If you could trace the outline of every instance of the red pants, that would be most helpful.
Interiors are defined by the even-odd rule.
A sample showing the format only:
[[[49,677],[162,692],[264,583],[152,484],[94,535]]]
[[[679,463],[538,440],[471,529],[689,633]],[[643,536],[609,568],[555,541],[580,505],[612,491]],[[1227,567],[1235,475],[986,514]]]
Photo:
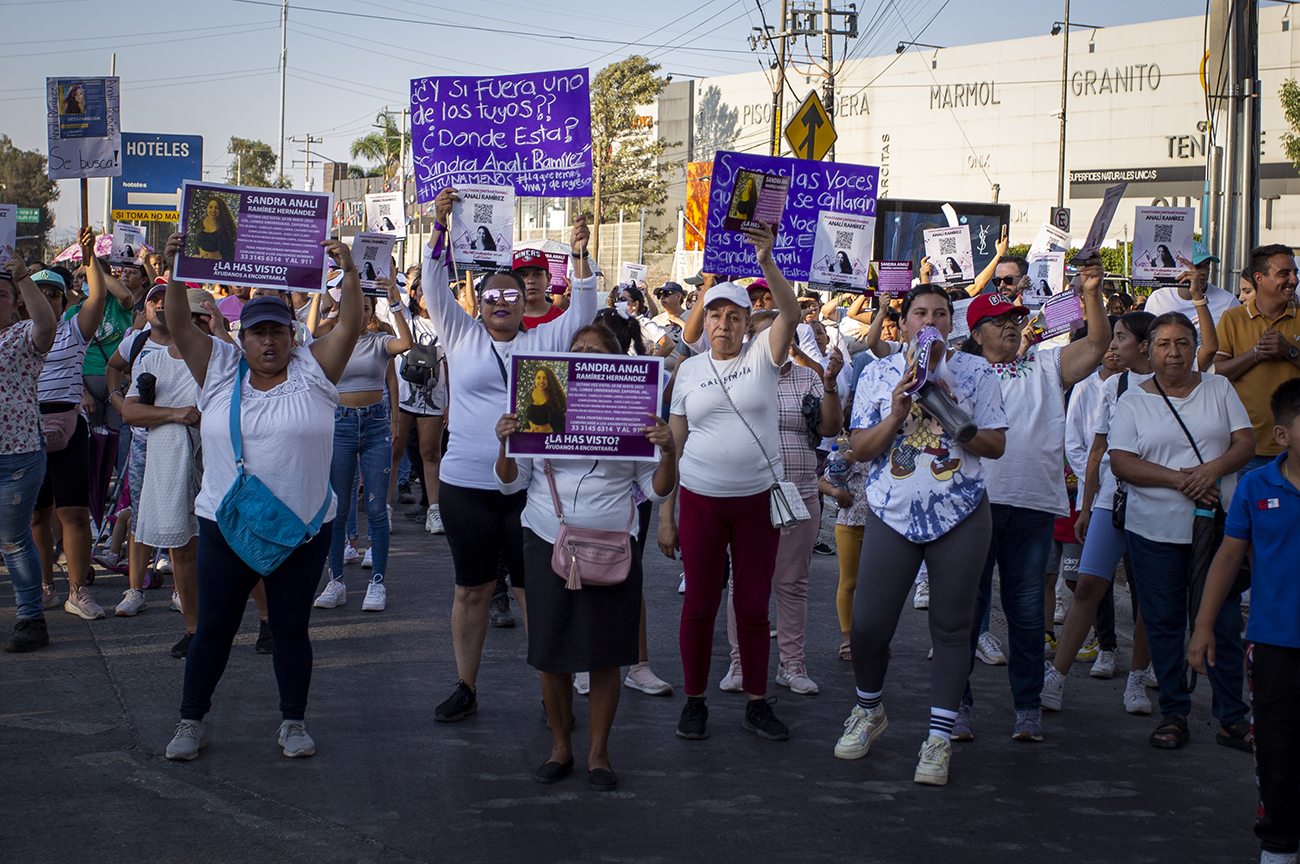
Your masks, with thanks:
[[[680,644],[687,695],[703,695],[707,688],[716,615],[727,584],[726,557],[730,546],[737,631],[745,692],[754,695],[766,695],[770,644],[768,610],[772,580],[780,537],[778,529],[771,527],[768,490],[750,496],[723,498],[702,496],[680,488],[679,538],[687,584],[680,629]]]

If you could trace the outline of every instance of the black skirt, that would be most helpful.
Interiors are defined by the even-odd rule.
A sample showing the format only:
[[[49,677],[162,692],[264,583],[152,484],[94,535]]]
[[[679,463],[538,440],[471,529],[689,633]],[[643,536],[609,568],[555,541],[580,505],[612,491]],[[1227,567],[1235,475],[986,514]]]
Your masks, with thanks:
[[[635,664],[639,661],[638,639],[642,591],[642,570],[635,538],[630,573],[625,582],[610,586],[588,586],[578,590],[569,590],[551,566],[553,546],[525,526],[523,536],[529,640],[528,663],[540,672],[562,674],[596,670]]]

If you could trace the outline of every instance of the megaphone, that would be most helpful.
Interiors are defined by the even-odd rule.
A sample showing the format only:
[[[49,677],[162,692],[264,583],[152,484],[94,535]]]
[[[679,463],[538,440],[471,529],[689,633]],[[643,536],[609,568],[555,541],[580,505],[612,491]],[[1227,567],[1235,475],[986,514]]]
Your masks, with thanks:
[[[938,382],[930,378],[930,356],[933,351],[946,351],[946,343],[935,327],[925,327],[918,333],[909,349],[908,370],[915,369],[915,382],[907,392],[919,401],[924,409],[940,422],[946,433],[958,444],[966,444],[978,433],[978,427],[968,413],[964,411]]]

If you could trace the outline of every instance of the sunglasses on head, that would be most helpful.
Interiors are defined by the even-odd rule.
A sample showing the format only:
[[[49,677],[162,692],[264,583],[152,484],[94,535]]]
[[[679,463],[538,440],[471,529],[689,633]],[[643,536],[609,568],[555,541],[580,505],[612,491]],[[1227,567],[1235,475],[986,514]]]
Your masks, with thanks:
[[[511,305],[518,303],[521,299],[522,295],[518,288],[501,289],[490,288],[484,290],[481,295],[481,301],[486,304],[490,305],[494,305],[502,300]]]
[[[1020,277],[1018,276],[1005,276],[1003,277],[996,277],[992,280],[995,285],[1008,286],[1013,286],[1019,281]]]

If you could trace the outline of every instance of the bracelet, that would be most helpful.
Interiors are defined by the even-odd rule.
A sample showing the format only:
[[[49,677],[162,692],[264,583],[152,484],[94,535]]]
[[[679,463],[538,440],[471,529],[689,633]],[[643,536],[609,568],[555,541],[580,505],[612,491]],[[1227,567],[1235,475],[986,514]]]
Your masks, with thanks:
[[[1204,307],[1208,306],[1208,299],[1203,299],[1198,301],[1194,300],[1191,304],[1195,307]]]
[[[589,253],[585,251],[581,253],[571,252],[571,257],[574,259],[585,259],[589,258]]]
[[[824,388],[824,395],[838,395],[838,388]]]
[[[1254,353],[1254,361],[1257,366],[1260,362],[1259,360],[1258,351],[1257,347],[1253,347],[1252,349]]]

